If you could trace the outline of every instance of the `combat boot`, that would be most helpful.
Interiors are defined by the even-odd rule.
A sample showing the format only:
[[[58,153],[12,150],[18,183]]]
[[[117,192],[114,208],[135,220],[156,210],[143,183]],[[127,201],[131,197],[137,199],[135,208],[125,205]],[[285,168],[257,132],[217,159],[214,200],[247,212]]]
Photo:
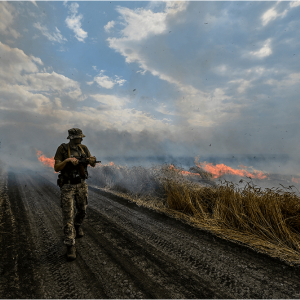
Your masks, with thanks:
[[[76,234],[76,238],[82,238],[84,235],[83,231],[80,225],[75,225]]]
[[[68,244],[67,246],[67,251],[66,255],[68,260],[71,261],[76,259],[76,249],[74,245],[69,246]]]

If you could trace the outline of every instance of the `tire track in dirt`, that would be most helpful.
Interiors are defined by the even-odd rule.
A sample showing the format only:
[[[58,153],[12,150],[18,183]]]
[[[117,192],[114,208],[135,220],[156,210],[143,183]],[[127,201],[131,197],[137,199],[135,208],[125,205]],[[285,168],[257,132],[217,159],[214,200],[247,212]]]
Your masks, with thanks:
[[[8,172],[1,181],[1,185],[4,184],[5,200],[4,212],[7,217],[3,220],[4,226],[4,232],[1,254],[1,261],[4,265],[1,271],[1,276],[6,283],[2,285],[6,288],[0,291],[0,295],[4,295],[7,298],[32,298],[30,297],[40,298],[42,294],[42,288],[40,284],[32,285],[32,281],[36,281],[37,275],[33,267],[34,265],[34,251],[33,242],[30,235],[28,235],[30,228],[24,205],[20,198],[18,190],[14,183],[14,175]]]
[[[89,209],[89,219],[88,230],[89,236],[94,232],[102,232],[102,239],[97,241],[100,246],[111,253],[115,257],[119,264],[124,266],[141,290],[147,291],[147,298],[224,298],[224,294],[222,295],[218,292],[211,289],[209,282],[206,282],[201,278],[193,274],[186,268],[179,265],[168,257],[165,253],[146,243],[144,238],[138,237],[119,226],[105,216],[93,209]],[[96,234],[93,235],[96,239]]]
[[[37,177],[35,178],[21,174],[17,178],[16,184],[20,191],[21,198],[17,199],[20,203],[23,201],[29,218],[31,223],[31,230],[37,251],[34,264],[39,275],[38,281],[42,282],[44,290],[44,294],[42,298],[92,298],[96,295],[101,298],[105,297],[98,285],[94,283],[94,279],[86,268],[82,262],[74,263],[67,262],[64,255],[65,250],[62,241],[62,232],[61,225],[57,218],[61,213],[57,206],[58,198],[55,203],[52,191],[47,186],[42,184],[38,187],[41,182]]]
[[[117,239],[119,241],[126,236],[128,240],[122,244],[132,244],[135,236],[135,248],[140,249],[135,253],[128,256],[132,257],[139,256],[139,264],[143,264],[147,261],[148,268],[152,268],[156,267],[155,271],[151,272],[153,277],[158,277],[158,273],[162,273],[158,281],[162,280],[165,287],[171,286],[170,290],[176,290],[185,286],[185,290],[175,296],[175,298],[182,298],[182,296],[186,298],[231,298],[230,293],[226,292],[220,285],[216,285],[211,281],[211,277],[206,276],[206,279],[201,273],[201,276],[192,270],[196,266],[189,267],[187,261],[183,260],[184,254],[188,249],[187,246],[179,249],[177,243],[170,243],[168,239],[174,240],[174,235],[177,242],[178,238],[180,238],[176,232],[177,228],[172,227],[170,228],[173,233],[165,231],[163,225],[141,213],[139,209],[137,211],[133,211],[124,205],[113,202],[107,198],[100,197],[94,204],[92,196],[91,205],[96,206],[100,215],[97,219],[107,219],[109,226],[109,231],[113,224],[117,225],[117,231],[122,232]],[[173,253],[177,251],[180,255],[181,262]],[[159,232],[152,231],[155,226],[158,227]],[[110,240],[115,239],[114,235],[110,235]],[[137,253],[145,253],[144,258]],[[169,273],[161,271],[170,269]],[[96,222],[92,228],[97,228]],[[172,287],[172,282],[178,282]],[[183,278],[182,282],[179,281],[182,276]],[[167,279],[169,279],[170,283],[166,283]],[[155,253],[155,259],[152,258]],[[188,261],[191,259],[188,256]],[[145,249],[152,249],[148,251]]]
[[[16,257],[17,257],[15,248],[12,248],[16,239],[16,226],[14,217],[11,209],[11,205],[9,201],[8,190],[8,178],[7,174],[0,170],[1,174],[0,179],[0,226],[0,254],[1,258],[0,263],[0,295],[7,295],[8,298],[12,298],[16,295],[18,295],[19,287],[19,277],[17,271],[18,270]]]

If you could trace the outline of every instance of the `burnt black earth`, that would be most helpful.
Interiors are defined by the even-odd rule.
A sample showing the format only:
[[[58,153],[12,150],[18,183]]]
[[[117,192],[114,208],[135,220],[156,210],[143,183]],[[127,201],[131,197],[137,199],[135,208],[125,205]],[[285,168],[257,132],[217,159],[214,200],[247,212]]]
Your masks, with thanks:
[[[89,203],[86,220],[83,226],[85,234],[83,238],[76,240],[77,260],[70,262],[66,260],[63,242],[62,220],[59,197],[59,188],[41,175],[35,172],[19,173],[12,170],[6,172],[1,169],[0,176],[0,298],[12,299],[21,298],[77,298],[107,298],[190,299],[212,298],[223,299],[236,298],[240,299],[249,298],[300,298],[300,269],[296,266],[292,267],[280,261],[237,244],[223,240],[205,231],[199,230],[163,214],[137,205],[114,194],[97,188],[89,187]]]

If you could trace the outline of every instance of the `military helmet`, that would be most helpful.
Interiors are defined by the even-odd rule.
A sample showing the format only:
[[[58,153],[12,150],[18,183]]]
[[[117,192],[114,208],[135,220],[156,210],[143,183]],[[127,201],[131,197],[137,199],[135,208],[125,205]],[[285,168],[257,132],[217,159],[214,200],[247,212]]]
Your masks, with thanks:
[[[83,134],[81,129],[77,128],[72,128],[69,130],[68,131],[69,136],[66,138],[69,139],[82,138],[86,136]]]

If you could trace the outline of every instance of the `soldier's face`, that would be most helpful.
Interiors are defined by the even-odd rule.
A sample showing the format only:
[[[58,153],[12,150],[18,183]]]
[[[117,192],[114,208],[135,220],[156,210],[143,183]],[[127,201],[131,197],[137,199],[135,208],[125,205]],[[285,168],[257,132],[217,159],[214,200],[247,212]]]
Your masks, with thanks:
[[[77,138],[73,139],[74,143],[77,144],[81,144],[82,138]]]

